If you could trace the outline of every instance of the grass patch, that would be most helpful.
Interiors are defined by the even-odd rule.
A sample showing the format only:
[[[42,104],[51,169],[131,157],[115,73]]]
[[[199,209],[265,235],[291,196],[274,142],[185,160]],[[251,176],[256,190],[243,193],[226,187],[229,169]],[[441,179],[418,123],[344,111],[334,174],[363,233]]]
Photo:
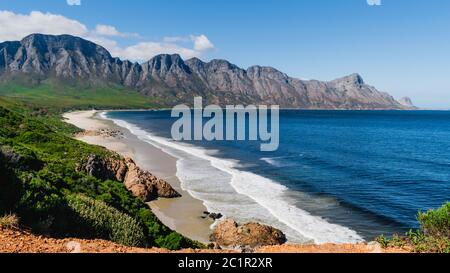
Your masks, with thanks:
[[[22,103],[31,107],[47,108],[61,112],[70,109],[91,109],[95,108],[108,109],[133,109],[142,108],[147,109],[160,107],[160,103],[154,99],[143,95],[134,90],[128,89],[122,86],[114,84],[100,84],[88,86],[64,84],[56,81],[49,80],[36,84],[26,84],[12,81],[7,83],[0,84],[0,95],[11,100]]]
[[[17,229],[19,226],[19,218],[14,214],[8,214],[1,217],[0,218],[0,228],[7,229]]]

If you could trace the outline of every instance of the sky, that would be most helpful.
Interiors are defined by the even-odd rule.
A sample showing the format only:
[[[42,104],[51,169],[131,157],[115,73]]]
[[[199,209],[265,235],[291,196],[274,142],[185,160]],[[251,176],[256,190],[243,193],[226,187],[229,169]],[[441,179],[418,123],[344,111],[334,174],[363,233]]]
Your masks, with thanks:
[[[30,33],[71,34],[91,40],[105,47],[115,56],[136,61],[143,62],[160,53],[178,53],[184,58],[198,57],[206,61],[213,59],[225,59],[243,68],[255,65],[271,66],[293,77],[304,79],[331,80],[353,73],[360,73],[367,83],[398,98],[408,96],[420,107],[445,109],[450,108],[450,1],[443,0],[216,0],[25,0],[0,0],[0,41],[19,40]]]

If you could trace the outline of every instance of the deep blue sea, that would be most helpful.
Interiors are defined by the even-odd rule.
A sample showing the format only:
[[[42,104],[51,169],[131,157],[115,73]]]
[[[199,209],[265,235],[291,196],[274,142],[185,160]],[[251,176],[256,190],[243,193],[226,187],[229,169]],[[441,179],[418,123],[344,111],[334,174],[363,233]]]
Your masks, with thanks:
[[[280,114],[280,146],[276,152],[260,152],[260,142],[238,141],[198,141],[180,143],[170,140],[170,130],[175,119],[170,117],[170,111],[109,112],[106,117],[115,120],[117,124],[128,128],[142,139],[160,148],[178,158],[178,175],[184,188],[197,198],[203,200],[208,209],[220,212],[241,221],[257,220],[281,228],[291,241],[346,242],[373,239],[376,235],[398,233],[417,227],[416,211],[437,208],[450,199],[450,112],[444,111],[320,111],[282,110]]]

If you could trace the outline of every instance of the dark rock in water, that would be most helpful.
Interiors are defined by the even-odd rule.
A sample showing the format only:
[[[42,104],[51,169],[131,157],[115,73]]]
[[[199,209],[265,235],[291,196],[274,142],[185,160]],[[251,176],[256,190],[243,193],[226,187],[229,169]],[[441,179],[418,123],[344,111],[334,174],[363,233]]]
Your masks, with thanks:
[[[210,212],[206,211],[204,211],[203,214],[206,215],[210,215]]]
[[[215,220],[221,219],[223,216],[221,213],[211,213],[210,212],[209,217]]]

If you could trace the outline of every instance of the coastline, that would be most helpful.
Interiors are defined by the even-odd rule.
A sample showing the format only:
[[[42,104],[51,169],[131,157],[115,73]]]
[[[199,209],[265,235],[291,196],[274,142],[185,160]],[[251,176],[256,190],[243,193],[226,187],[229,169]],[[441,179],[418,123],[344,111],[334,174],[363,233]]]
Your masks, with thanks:
[[[190,238],[203,242],[209,242],[209,234],[212,233],[211,227],[214,223],[213,219],[205,218],[204,211],[218,212],[241,223],[256,222],[279,229],[286,235],[288,242],[301,244],[310,243],[355,243],[365,241],[355,231],[347,227],[328,222],[319,216],[312,215],[308,212],[293,205],[290,198],[286,198],[288,192],[286,187],[258,174],[234,168],[234,161],[215,157],[196,147],[184,145],[180,146],[159,137],[149,137],[148,133],[119,119],[110,119],[104,116],[105,111],[82,111],[64,114],[69,123],[86,130],[76,138],[90,144],[103,146],[124,156],[133,158],[139,167],[170,183],[184,197],[177,199],[161,199],[148,203],[156,215],[164,224]],[[148,137],[152,141],[145,141]],[[116,131],[122,132],[117,135]],[[210,177],[216,178],[211,181]]]
[[[183,197],[171,199],[160,199],[147,203],[153,212],[165,225],[174,230],[191,239],[199,241],[203,243],[210,243],[209,236],[212,231],[210,227],[215,222],[211,219],[202,219],[203,212],[207,210],[202,201],[194,198],[186,191],[181,188],[181,184],[176,174],[177,169],[176,166],[177,159],[148,143],[142,141],[126,129],[117,125],[112,121],[103,119],[99,116],[100,112],[95,110],[89,111],[80,111],[65,113],[63,116],[66,122],[76,126],[86,132],[75,136],[76,139],[90,144],[104,147],[125,157],[129,157],[133,159],[139,167],[170,183],[174,189],[180,193]],[[100,130],[110,130],[118,133],[113,135],[109,134],[99,134]]]

